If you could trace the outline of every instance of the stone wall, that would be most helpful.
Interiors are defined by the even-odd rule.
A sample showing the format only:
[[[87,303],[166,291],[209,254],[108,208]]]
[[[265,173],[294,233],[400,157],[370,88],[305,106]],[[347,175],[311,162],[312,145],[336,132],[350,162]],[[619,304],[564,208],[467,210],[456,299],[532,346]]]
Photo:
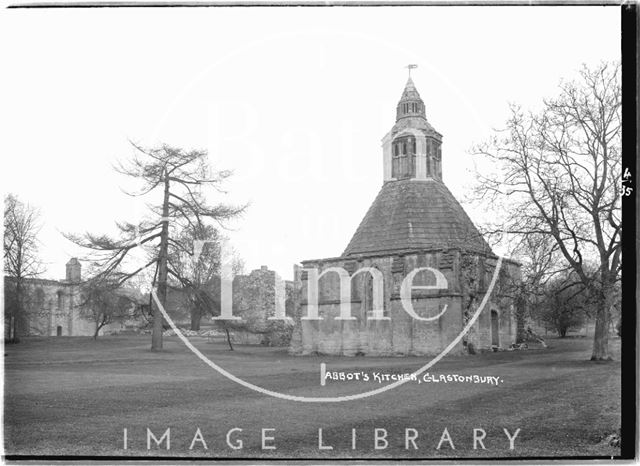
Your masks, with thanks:
[[[381,356],[438,354],[455,339],[478,307],[485,293],[495,266],[495,259],[458,250],[433,250],[399,256],[362,257],[354,260],[340,258],[305,262],[295,272],[295,324],[290,351],[294,354],[335,354],[353,356],[361,354]],[[452,353],[463,353],[468,342],[479,350],[492,348],[491,310],[496,311],[499,324],[499,347],[507,347],[515,341],[515,325],[509,303],[495,291],[496,298],[489,302],[474,325],[471,332],[453,348]],[[447,311],[436,320],[425,322],[413,318],[404,310],[400,296],[400,289],[403,279],[413,270],[420,267],[430,267],[440,270],[447,280],[448,289],[434,290],[413,290],[412,303],[416,313],[422,317],[436,316],[447,304]],[[337,272],[328,272],[319,279],[318,304],[320,320],[304,320],[309,310],[307,295],[308,275],[303,269],[317,268],[320,273],[332,267],[343,267],[351,277],[351,315],[355,320],[335,320],[340,314],[340,281]],[[383,301],[384,315],[390,320],[375,320],[366,318],[372,309],[369,272],[354,273],[362,267],[372,267],[380,270],[383,276]],[[415,274],[413,286],[435,285],[435,278],[431,272],[423,271]],[[508,278],[515,276],[511,266],[504,261],[503,275]]]
[[[18,332],[20,336],[93,336],[95,329],[95,322],[83,315],[82,299],[80,294],[81,280],[80,263],[73,258],[67,265],[65,280],[36,279],[28,279],[24,281],[25,290],[24,311],[18,322]],[[243,323],[239,328],[230,330],[237,333],[236,341],[247,343],[259,343],[272,346],[289,346],[293,325],[289,322],[267,319],[275,314],[275,286],[276,273],[264,266],[247,274],[234,277],[233,288],[234,314],[243,317]],[[190,305],[184,294],[180,290],[171,288],[168,291],[166,309],[176,324],[183,326],[190,324]],[[98,335],[106,335],[128,330],[134,330],[146,324],[145,320],[114,322],[102,328]],[[12,306],[10,288],[15,285],[15,281],[9,277],[5,277],[5,316],[9,316]],[[293,314],[292,282],[285,282],[285,307],[287,316]],[[219,279],[211,291],[219,303]]]
[[[18,332],[19,336],[93,336],[95,329],[95,322],[82,316],[81,298],[78,284],[63,280],[35,279],[28,279],[24,281],[25,290],[24,297],[24,315],[19,319]],[[125,328],[127,324],[119,322],[102,327],[100,335],[116,332]],[[5,300],[9,297],[8,288],[14,286],[14,282],[10,277],[5,277]],[[11,305],[5,301],[7,312]]]
[[[256,335],[252,337],[246,337],[250,343],[258,343],[269,346],[289,346],[293,327],[291,322],[279,320],[269,320],[269,316],[274,318],[276,310],[276,278],[281,281],[280,277],[266,266],[262,266],[246,275],[241,275],[234,277],[233,286],[234,314],[243,318],[245,333]],[[284,281],[284,301],[286,314],[291,315],[293,308],[293,303],[291,297],[293,286],[291,282]],[[236,330],[235,333],[242,334],[243,330]]]

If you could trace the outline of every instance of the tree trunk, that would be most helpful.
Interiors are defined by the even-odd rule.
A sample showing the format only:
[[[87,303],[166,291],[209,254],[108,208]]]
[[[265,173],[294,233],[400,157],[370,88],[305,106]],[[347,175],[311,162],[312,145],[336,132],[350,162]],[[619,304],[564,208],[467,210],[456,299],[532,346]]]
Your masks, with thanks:
[[[16,304],[15,313],[11,322],[12,329],[11,330],[11,342],[15,343],[19,343],[18,327],[18,323],[23,313],[23,288],[22,277],[18,277],[16,283]]]
[[[8,332],[8,336],[7,341],[11,343],[12,342],[13,342],[15,328],[14,327],[15,316],[10,314],[9,319]]]
[[[197,309],[192,309],[190,315],[191,319],[191,323],[190,327],[192,331],[199,331],[200,329],[200,324],[202,316],[201,312]]]
[[[168,256],[169,214],[169,180],[167,172],[165,170],[164,180],[163,214],[158,266],[158,298],[163,307],[166,303],[168,270],[167,260]],[[154,313],[151,351],[161,351],[163,344],[162,338],[163,328],[163,319],[159,308],[155,305]]]
[[[97,324],[96,323],[96,327],[93,337],[94,341],[95,339],[96,341],[99,333],[99,331],[101,327]]]
[[[524,291],[525,290],[521,289],[521,294],[516,303],[516,343],[518,344],[522,343],[526,340],[525,335],[525,320],[526,304],[522,296],[524,296]]]
[[[19,340],[17,336],[18,319],[17,316],[12,316],[11,321],[10,338],[10,342],[13,343],[17,343]]]
[[[227,335],[227,341],[230,348],[230,351],[234,351],[231,341],[230,334],[228,328],[225,327],[226,337]]]
[[[601,295],[596,312],[593,348],[591,360],[611,360],[608,350],[609,316],[609,312],[613,302],[614,295],[612,287],[606,284],[602,286]]]

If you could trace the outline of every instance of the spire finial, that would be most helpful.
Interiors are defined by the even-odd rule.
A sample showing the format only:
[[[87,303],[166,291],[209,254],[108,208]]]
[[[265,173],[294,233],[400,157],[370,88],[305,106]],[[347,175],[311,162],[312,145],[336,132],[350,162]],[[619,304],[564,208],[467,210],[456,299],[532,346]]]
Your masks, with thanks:
[[[419,66],[416,64],[409,64],[405,67],[408,69],[408,73],[409,79],[411,76],[411,70],[416,68]]]

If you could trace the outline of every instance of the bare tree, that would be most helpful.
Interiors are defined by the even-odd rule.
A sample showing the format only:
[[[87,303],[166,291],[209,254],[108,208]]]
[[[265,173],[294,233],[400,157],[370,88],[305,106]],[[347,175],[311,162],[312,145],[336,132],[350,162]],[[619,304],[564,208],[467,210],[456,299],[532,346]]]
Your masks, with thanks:
[[[512,249],[512,255],[521,259],[522,277],[518,280],[510,280],[507,287],[507,292],[516,304],[516,313],[518,328],[517,342],[521,342],[526,339],[525,326],[525,321],[536,317],[546,295],[547,283],[558,273],[564,271],[567,267],[558,266],[558,247],[552,237],[539,234],[522,235]]]
[[[565,337],[568,331],[582,326],[586,318],[591,314],[590,309],[593,305],[591,298],[581,282],[575,279],[575,272],[571,270],[557,275],[542,287],[542,292],[538,297],[538,304],[534,316],[537,320],[543,322],[546,329],[554,329],[561,338]]]
[[[39,213],[37,209],[20,201],[15,195],[10,194],[5,197],[4,216],[4,271],[13,280],[6,282],[14,285],[12,304],[7,311],[9,318],[9,341],[15,342],[19,341],[19,322],[25,319],[25,280],[39,275],[45,271],[38,254],[39,241],[37,237],[41,227],[39,223]]]
[[[182,250],[176,250],[169,256],[169,267],[177,272],[171,278],[177,292],[182,292],[188,304],[191,320],[191,330],[199,330],[201,319],[206,315],[214,317],[219,316],[221,312],[221,281],[222,263],[229,263],[232,276],[237,276],[243,272],[244,264],[237,251],[225,244],[227,240],[215,229],[209,226],[198,231],[189,226],[181,232],[182,241],[193,241],[193,237],[200,243],[199,252],[196,256],[187,254]],[[249,331],[250,323],[244,320],[238,321],[216,320],[215,325],[225,332],[229,349],[233,352],[230,330],[237,331]],[[234,302],[234,311],[237,311],[237,298]]]
[[[206,150],[193,150],[189,151],[165,145],[150,150],[133,144],[135,152],[129,162],[121,163],[115,168],[118,172],[141,182],[143,188],[137,193],[127,193],[132,196],[151,196],[157,192],[162,198],[160,204],[149,205],[149,217],[135,224],[127,222],[117,223],[119,238],[87,233],[81,236],[66,234],[67,238],[80,245],[92,250],[92,259],[101,269],[102,277],[115,276],[120,284],[153,265],[157,266],[151,286],[156,287],[159,300],[164,305],[166,301],[169,274],[180,280],[178,272],[169,267],[168,259],[172,250],[179,250],[189,254],[194,254],[194,242],[187,244],[179,239],[179,233],[188,225],[198,232],[212,222],[224,227],[226,222],[241,214],[247,206],[233,206],[222,203],[210,205],[203,192],[204,188],[211,188],[219,193],[225,193],[221,189],[222,184],[232,174],[228,171],[215,171],[210,168]],[[156,307],[154,313],[151,350],[162,350],[163,318]],[[139,260],[133,268],[125,261],[133,251],[144,247],[154,252],[142,264]],[[118,272],[119,268],[124,270],[127,264],[131,271]]]
[[[620,276],[621,262],[620,180],[621,172],[621,103],[620,66],[616,63],[603,63],[594,69],[582,67],[579,80],[561,83],[559,97],[544,101],[541,111],[525,113],[519,106],[512,106],[506,129],[474,149],[493,170],[478,174],[477,196],[505,213],[502,224],[490,227],[495,231],[521,236],[541,235],[552,238],[565,265],[574,270],[577,280],[598,300],[592,360],[609,359],[608,348],[609,315],[615,299],[615,285]]]
[[[117,281],[110,281],[106,279],[100,279],[98,280],[89,280],[82,285],[82,296],[78,305],[80,309],[80,313],[82,317],[95,323],[95,329],[93,337],[96,340],[102,328],[110,324],[137,318],[140,310],[138,297],[135,295],[135,290],[126,290],[119,287]]]
[[[211,301],[206,298],[207,291],[207,285],[219,275],[221,266],[221,240],[219,232],[209,224],[200,229],[196,226],[188,225],[185,229],[178,233],[178,240],[183,244],[191,244],[195,240],[201,242],[197,246],[200,250],[198,255],[187,253],[185,249],[174,249],[169,256],[169,266],[176,274],[170,278],[177,290],[183,293],[189,308],[191,324],[191,330],[200,330],[200,321],[204,315],[211,312]]]

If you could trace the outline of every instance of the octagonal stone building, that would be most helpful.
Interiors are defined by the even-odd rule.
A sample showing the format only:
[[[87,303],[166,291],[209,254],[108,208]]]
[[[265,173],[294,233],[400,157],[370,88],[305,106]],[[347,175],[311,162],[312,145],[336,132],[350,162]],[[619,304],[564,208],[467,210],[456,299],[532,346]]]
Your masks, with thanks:
[[[437,354],[449,345],[467,325],[487,293],[498,259],[442,179],[442,135],[436,131],[426,118],[425,106],[410,76],[396,109],[396,121],[390,132],[382,139],[384,184],[340,257],[304,261],[294,272],[295,298],[294,328],[290,348],[290,353],[303,355],[310,354],[391,356]],[[515,342],[517,331],[513,298],[520,278],[519,263],[503,259],[496,284],[479,316],[451,351],[459,353],[504,348]],[[411,316],[401,298],[402,283],[410,287],[410,301],[417,318]],[[446,280],[446,286],[442,287],[433,269],[439,271]],[[345,301],[350,304],[350,315],[341,314]],[[309,283],[317,283],[317,292]],[[339,268],[343,269],[341,281]]]

